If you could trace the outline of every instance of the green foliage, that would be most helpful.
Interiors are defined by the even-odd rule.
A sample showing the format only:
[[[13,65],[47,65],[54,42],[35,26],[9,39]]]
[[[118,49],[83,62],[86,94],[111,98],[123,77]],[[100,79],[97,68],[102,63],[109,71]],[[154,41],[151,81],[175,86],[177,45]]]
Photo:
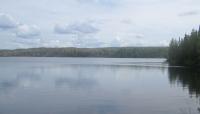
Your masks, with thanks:
[[[185,35],[185,37],[183,38],[179,38],[179,40],[172,39],[169,47],[169,51],[168,60],[171,65],[191,66],[200,66],[200,28],[197,32],[197,30],[192,30],[191,34],[189,35]]]
[[[1,57],[16,56],[37,57],[99,57],[126,58],[162,58],[167,57],[167,53],[168,49],[167,47],[120,47],[110,47],[106,48],[36,48],[26,49],[8,50],[2,50],[0,51],[0,55]]]

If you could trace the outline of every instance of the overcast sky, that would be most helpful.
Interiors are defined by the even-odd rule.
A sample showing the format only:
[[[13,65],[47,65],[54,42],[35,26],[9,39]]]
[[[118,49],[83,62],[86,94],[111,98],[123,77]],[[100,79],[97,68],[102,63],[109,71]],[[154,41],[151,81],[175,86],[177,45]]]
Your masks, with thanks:
[[[121,46],[167,46],[171,38],[176,38],[184,36],[185,33],[189,33],[193,28],[197,29],[200,23],[200,0],[0,0],[0,48],[3,49],[28,48],[35,47],[98,47]]]

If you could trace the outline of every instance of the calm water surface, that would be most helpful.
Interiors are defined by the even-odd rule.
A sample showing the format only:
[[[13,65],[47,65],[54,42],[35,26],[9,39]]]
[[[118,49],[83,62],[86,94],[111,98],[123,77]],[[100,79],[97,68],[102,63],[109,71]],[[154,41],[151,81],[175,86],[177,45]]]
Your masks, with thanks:
[[[0,58],[0,114],[199,114],[200,108],[199,109],[200,81],[200,73],[196,70],[191,70],[184,68],[169,67],[165,62],[165,59],[129,59],[97,58]]]

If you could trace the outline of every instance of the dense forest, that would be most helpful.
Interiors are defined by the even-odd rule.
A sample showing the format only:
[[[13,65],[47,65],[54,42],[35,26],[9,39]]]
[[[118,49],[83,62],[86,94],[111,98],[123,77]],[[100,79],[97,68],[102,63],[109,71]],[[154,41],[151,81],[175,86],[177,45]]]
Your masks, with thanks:
[[[179,38],[178,40],[174,39],[172,39],[170,44],[169,49],[168,60],[171,65],[191,66],[200,66],[200,29],[198,30],[192,30],[192,31],[189,35],[187,34],[183,37],[185,38]]]
[[[95,57],[122,58],[166,58],[168,53],[168,47],[117,47],[99,48],[77,48],[70,47],[66,48],[35,48],[25,49],[7,50],[0,50],[0,56],[3,57],[8,57],[12,56],[19,57],[17,56],[34,57]]]

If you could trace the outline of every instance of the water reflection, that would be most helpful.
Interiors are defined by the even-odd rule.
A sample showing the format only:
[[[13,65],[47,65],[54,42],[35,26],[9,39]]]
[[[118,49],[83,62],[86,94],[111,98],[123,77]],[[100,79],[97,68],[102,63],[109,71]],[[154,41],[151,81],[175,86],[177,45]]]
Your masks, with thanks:
[[[69,114],[147,114],[198,114],[197,104],[192,97],[191,99],[187,92],[189,89],[191,96],[200,96],[198,71],[187,71],[180,69],[168,69],[165,64],[161,64],[160,60],[154,63],[149,62],[153,60],[146,60],[147,62],[142,62],[144,60],[130,59],[91,59],[55,59],[39,58],[36,60],[28,58],[25,63],[23,58],[20,62],[17,58],[12,62],[8,61],[0,62],[0,114]],[[178,86],[171,87],[170,84],[177,85],[184,87],[187,91],[183,91]]]
[[[113,103],[114,104],[99,104],[92,106],[91,105],[91,109],[93,109],[95,113],[96,112],[98,114],[119,114],[120,112],[120,107]]]
[[[55,81],[56,88],[57,87],[68,86],[73,89],[75,89],[82,88],[80,89],[88,88],[92,87],[97,84],[96,80],[88,78],[82,77],[78,77],[74,76],[76,77],[67,77],[57,78]]]
[[[183,68],[169,68],[169,79],[171,84],[176,84],[183,87],[184,89],[188,89],[190,95],[193,96],[200,97],[200,73],[199,69],[195,69]]]
[[[41,78],[41,76],[40,75],[33,72],[20,72],[18,73],[12,77],[1,76],[0,85],[0,93],[6,93],[11,91],[15,89],[15,88],[22,87],[29,87],[34,83],[32,82],[36,82],[40,80]]]
[[[183,68],[169,68],[169,79],[171,84],[173,85],[177,85],[183,87],[183,89],[189,90],[188,91],[191,97],[195,96],[198,99],[196,100],[200,100],[199,97],[200,99],[200,71],[199,69]],[[198,106],[197,110],[200,114],[200,106],[199,108]]]

